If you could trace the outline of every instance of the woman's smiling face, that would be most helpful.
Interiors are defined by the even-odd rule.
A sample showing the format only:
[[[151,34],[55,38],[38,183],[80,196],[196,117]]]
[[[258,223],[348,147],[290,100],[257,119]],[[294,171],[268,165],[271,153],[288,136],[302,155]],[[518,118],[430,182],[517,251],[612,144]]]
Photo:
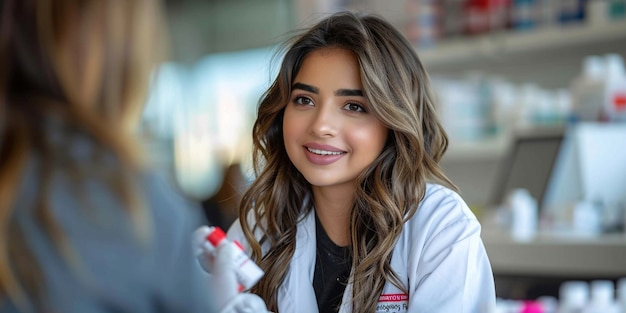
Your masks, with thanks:
[[[388,130],[369,109],[370,104],[364,96],[358,61],[351,51],[339,48],[323,48],[309,53],[305,58],[293,82],[289,103],[285,109],[283,124],[283,139],[288,156],[294,165],[314,187],[333,187],[348,185],[354,187],[355,178],[380,155],[386,142]]]

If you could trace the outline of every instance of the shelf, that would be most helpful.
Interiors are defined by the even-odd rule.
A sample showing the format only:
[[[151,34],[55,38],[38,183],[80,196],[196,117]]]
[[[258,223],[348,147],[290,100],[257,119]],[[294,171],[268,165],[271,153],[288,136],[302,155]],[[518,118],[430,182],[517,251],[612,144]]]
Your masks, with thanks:
[[[499,135],[480,140],[470,141],[451,141],[444,157],[444,161],[449,162],[465,161],[484,160],[498,160],[504,157],[505,153],[507,152],[511,142],[511,137],[504,135]]]
[[[424,64],[428,67],[435,68],[439,66],[457,62],[466,62],[484,59],[502,58],[512,54],[535,52],[539,52],[556,49],[562,52],[568,47],[589,45],[622,41],[626,46],[626,20],[618,20],[599,24],[579,24],[547,27],[524,31],[509,31],[456,39],[443,40],[437,43],[435,47],[431,49],[416,48]]]
[[[545,234],[539,234],[537,238],[529,242],[515,242],[507,233],[484,226],[482,237],[495,275],[565,276],[588,277],[619,277],[626,276],[626,234],[621,234],[604,235],[596,237],[564,237]]]

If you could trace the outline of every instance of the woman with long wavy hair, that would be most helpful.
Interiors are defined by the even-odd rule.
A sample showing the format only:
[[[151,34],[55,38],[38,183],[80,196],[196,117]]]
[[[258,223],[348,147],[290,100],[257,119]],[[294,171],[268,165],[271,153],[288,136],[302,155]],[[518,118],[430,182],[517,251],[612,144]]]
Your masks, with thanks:
[[[495,303],[495,288],[490,264],[480,237],[480,224],[440,168],[439,163],[448,145],[447,135],[437,116],[435,99],[429,85],[429,77],[410,43],[390,24],[378,16],[341,12],[329,16],[286,43],[281,65],[275,80],[260,100],[257,119],[253,129],[253,162],[256,177],[243,196],[238,220],[229,231],[230,238],[241,240],[256,261],[267,273],[251,291],[261,296],[273,312],[488,312]]]
[[[187,203],[165,180],[152,173],[142,160],[139,147],[137,128],[151,71],[162,59],[163,44],[158,39],[164,35],[158,0],[2,0],[0,4],[0,312],[213,312],[208,287],[195,260],[190,244],[192,231],[198,224]]]

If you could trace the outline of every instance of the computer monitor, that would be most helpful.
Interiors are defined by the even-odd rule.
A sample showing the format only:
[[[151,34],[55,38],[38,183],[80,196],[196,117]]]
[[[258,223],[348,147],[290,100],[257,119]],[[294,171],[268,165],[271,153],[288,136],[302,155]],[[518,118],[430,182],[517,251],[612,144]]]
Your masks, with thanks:
[[[527,189],[533,197],[537,200],[538,204],[542,203],[564,136],[563,129],[546,129],[515,133],[512,144],[499,169],[496,180],[496,184],[492,198],[493,205],[500,205],[505,201],[508,194],[513,190],[519,188]]]

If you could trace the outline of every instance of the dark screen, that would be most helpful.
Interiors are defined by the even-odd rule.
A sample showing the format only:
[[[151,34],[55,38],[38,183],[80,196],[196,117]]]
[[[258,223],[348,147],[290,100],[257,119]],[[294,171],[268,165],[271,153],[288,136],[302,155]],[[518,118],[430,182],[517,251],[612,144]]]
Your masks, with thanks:
[[[520,138],[516,139],[508,156],[502,166],[496,188],[496,193],[494,199],[495,204],[499,204],[503,202],[508,193],[512,190],[518,188],[526,188],[536,200],[541,203],[561,144],[562,136],[555,136],[546,137],[538,137]]]

